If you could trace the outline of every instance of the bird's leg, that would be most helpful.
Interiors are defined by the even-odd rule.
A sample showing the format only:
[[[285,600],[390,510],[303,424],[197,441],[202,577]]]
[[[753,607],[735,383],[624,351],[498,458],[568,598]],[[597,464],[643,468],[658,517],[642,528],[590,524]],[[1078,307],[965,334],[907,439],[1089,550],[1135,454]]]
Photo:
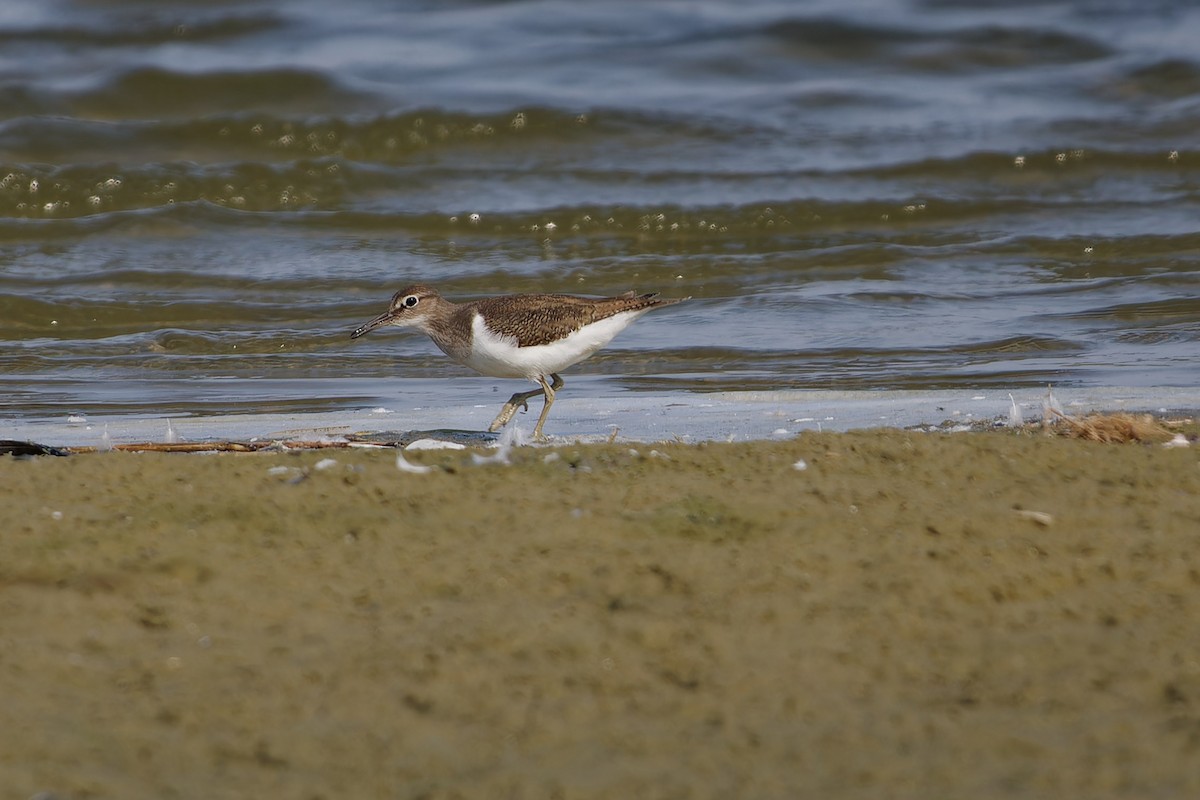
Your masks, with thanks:
[[[552,381],[548,386],[543,378],[539,379],[540,388],[525,392],[515,393],[504,406],[488,428],[489,432],[495,432],[509,422],[515,415],[518,410],[528,411],[528,400],[541,394],[548,398],[547,406],[553,402],[553,395],[555,391],[563,386],[563,381],[557,374],[550,375]],[[546,410],[545,406],[534,434],[534,438],[540,438],[540,431],[546,415]]]
[[[559,375],[555,374],[551,374],[552,384],[547,384],[544,376],[539,379],[545,399],[545,403],[532,435],[534,440],[541,440],[545,438],[542,429],[550,408],[554,401],[556,391],[562,388],[564,383]]]

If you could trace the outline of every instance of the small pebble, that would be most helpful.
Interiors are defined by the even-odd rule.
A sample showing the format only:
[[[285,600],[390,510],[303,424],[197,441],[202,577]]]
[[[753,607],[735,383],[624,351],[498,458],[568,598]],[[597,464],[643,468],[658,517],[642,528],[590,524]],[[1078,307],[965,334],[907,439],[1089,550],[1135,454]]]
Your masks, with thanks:
[[[1018,516],[1029,520],[1043,527],[1049,527],[1053,522],[1053,516],[1049,513],[1023,509],[1017,511]]]

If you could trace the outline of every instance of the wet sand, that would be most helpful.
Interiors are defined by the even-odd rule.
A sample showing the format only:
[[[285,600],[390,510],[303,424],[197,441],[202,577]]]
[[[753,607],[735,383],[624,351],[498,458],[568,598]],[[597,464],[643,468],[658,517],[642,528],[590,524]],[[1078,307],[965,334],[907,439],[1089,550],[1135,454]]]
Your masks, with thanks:
[[[56,797],[565,797],[1182,797],[1200,794],[1200,448],[1101,444],[1008,433],[951,435],[873,431],[744,444],[567,446],[516,450],[511,466],[472,464],[470,452],[409,453],[408,460],[437,467],[426,475],[399,472],[393,450],[197,455],[109,453],[23,460],[0,459],[0,674],[7,723],[0,727],[0,782],[17,798],[48,791]]]

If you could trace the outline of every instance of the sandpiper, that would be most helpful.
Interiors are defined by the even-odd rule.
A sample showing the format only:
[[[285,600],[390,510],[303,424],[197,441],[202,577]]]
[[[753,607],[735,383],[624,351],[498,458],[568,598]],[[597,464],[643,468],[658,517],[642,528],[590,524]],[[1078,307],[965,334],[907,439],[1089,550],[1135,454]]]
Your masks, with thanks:
[[[610,342],[624,328],[650,310],[691,298],[659,299],[656,293],[640,294],[630,291],[614,297],[592,298],[558,294],[527,294],[500,296],[459,304],[444,299],[437,290],[425,285],[412,285],[393,294],[388,310],[351,332],[351,339],[356,339],[381,326],[414,327],[426,333],[448,357],[486,376],[501,378],[526,378],[541,388],[513,394],[489,427],[493,433],[510,421],[519,408],[528,409],[528,399],[542,394],[546,400],[533,433],[533,439],[543,439],[543,427],[557,391],[565,385],[558,372],[585,359]]]

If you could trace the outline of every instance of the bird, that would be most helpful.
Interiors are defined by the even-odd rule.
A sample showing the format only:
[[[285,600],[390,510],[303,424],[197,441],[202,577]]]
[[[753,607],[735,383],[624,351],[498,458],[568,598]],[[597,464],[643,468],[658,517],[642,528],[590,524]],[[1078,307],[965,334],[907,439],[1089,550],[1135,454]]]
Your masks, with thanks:
[[[565,384],[558,373],[592,355],[638,318],[652,310],[692,299],[688,297],[663,299],[655,293],[626,292],[616,296],[596,298],[562,294],[510,294],[457,304],[444,298],[436,288],[418,283],[396,291],[385,311],[354,330],[350,336],[353,341],[380,327],[416,328],[429,336],[440,350],[456,362],[486,376],[501,378],[524,378],[538,385],[538,389],[514,393],[487,429],[495,433],[512,419],[518,409],[528,410],[528,400],[542,394],[545,403],[533,432],[533,440],[544,440],[543,427],[557,393]]]

